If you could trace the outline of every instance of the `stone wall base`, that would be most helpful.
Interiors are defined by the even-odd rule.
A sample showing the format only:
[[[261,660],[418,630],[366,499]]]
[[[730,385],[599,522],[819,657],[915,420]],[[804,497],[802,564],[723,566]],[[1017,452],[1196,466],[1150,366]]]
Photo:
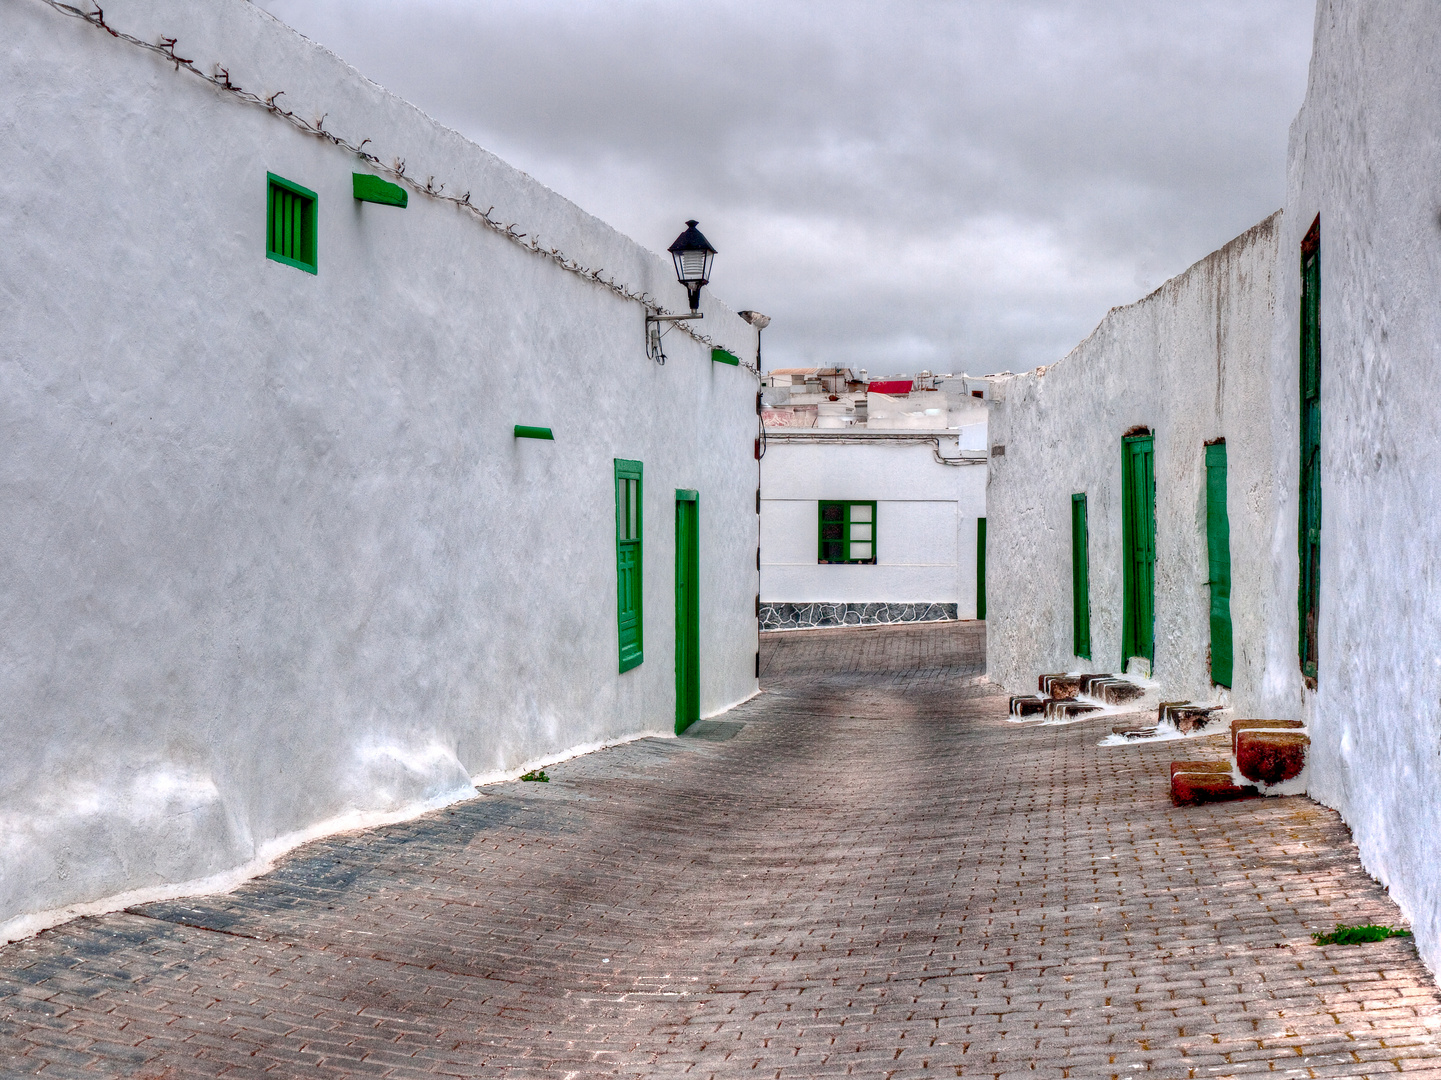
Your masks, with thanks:
[[[954,603],[787,603],[763,602],[760,606],[760,627],[762,631],[849,626],[865,626],[937,621],[953,621],[958,619],[958,605]]]

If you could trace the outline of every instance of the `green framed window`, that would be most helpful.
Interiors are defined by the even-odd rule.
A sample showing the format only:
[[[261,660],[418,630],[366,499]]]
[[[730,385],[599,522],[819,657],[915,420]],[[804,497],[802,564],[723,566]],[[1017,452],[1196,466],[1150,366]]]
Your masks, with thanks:
[[[641,664],[643,660],[643,542],[643,467],[640,461],[614,459],[614,474],[616,509],[617,615],[619,654],[619,671],[624,672]]]
[[[1300,371],[1300,490],[1298,532],[1299,575],[1298,590],[1299,637],[1298,648],[1300,668],[1306,681],[1314,689],[1318,671],[1319,556],[1321,521],[1321,385],[1320,295],[1321,279],[1319,256],[1320,220],[1319,214],[1303,240],[1301,255]]]
[[[1091,659],[1091,648],[1089,610],[1089,571],[1087,497],[1085,493],[1074,493],[1071,497],[1071,547],[1072,569],[1073,653],[1080,658]]]
[[[1233,633],[1230,608],[1231,566],[1229,543],[1229,522],[1226,502],[1227,488],[1227,449],[1224,439],[1205,445],[1206,489],[1206,527],[1208,558],[1208,583],[1210,591],[1210,664],[1213,683],[1230,689],[1233,679]]]
[[[267,216],[267,258],[314,274],[318,273],[317,250],[317,194],[312,191],[272,173],[267,173],[268,183]]]
[[[818,505],[818,563],[855,564],[874,564],[876,560],[877,540],[876,534],[877,514],[875,501],[821,501]]]

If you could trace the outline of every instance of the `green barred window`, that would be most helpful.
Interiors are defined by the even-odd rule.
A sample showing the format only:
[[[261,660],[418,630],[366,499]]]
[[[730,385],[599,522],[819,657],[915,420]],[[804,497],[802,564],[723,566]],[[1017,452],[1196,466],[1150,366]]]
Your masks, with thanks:
[[[872,501],[823,501],[819,503],[818,524],[818,563],[874,564],[876,560],[876,503]]]
[[[267,258],[316,274],[318,270],[317,257],[317,193],[268,172]]]

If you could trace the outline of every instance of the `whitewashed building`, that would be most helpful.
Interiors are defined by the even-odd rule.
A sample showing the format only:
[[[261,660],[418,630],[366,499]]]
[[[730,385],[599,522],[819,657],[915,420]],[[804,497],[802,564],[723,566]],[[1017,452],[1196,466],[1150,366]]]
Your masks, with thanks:
[[[1113,312],[1073,354],[1040,372],[996,380],[992,417],[990,667],[994,678],[1017,690],[1032,690],[1038,670],[1115,669],[1140,654],[1168,695],[1230,699],[1236,716],[1303,720],[1310,738],[1307,792],[1340,812],[1351,828],[1367,870],[1384,883],[1410,920],[1422,955],[1435,970],[1441,958],[1441,611],[1435,597],[1441,554],[1441,398],[1433,391],[1441,361],[1441,230],[1436,177],[1441,176],[1440,7],[1428,0],[1320,0],[1307,96],[1291,131],[1286,208],[1136,305]],[[1072,539],[1077,494],[1089,513],[1088,562]],[[1126,500],[1149,486],[1153,520],[1127,513]],[[1217,670],[1217,629],[1229,625],[1232,663]],[[1150,575],[1154,620],[1131,586]]]
[[[671,264],[399,100],[245,0],[115,0],[87,19],[46,0],[17,0],[0,7],[0,125],[6,133],[0,335],[0,527],[5,555],[0,573],[0,938],[120,898],[223,886],[307,836],[464,797],[476,781],[723,710],[756,691],[756,373],[756,331],[705,293],[702,321],[668,332],[664,366],[649,357],[646,315],[687,305]]]
[[[922,376],[869,380],[846,369],[784,369],[767,373],[764,386],[760,557],[762,630],[985,617],[985,558],[986,382],[964,376]]]

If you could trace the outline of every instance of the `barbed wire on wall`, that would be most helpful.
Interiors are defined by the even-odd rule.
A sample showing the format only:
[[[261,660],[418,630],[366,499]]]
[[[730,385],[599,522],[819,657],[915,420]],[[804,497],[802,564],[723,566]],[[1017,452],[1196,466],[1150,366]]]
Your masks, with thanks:
[[[554,247],[541,244],[539,236],[520,231],[517,223],[507,223],[493,216],[494,206],[482,210],[472,199],[470,190],[459,196],[445,193],[446,183],[437,185],[432,175],[423,184],[407,172],[405,159],[397,158],[388,164],[364,148],[372,141],[367,138],[356,144],[324,127],[327,112],[313,122],[276,103],[285,90],[263,96],[233,83],[228,69],[216,64],[212,73],[205,72],[193,60],[176,53],[177,38],[160,37],[158,43],[149,42],[109,25],[98,2],[91,11],[57,0],[41,0],[57,12],[81,20],[123,42],[160,56],[178,70],[186,71],[237,100],[266,110],[304,133],[326,141],[366,162],[369,166],[423,196],[450,203],[493,232],[566,271],[602,287],[624,299],[641,305],[649,313],[657,315],[673,314],[647,293],[638,291],[606,274],[603,268],[590,269]],[[717,347],[713,339],[680,322],[673,326],[704,346]],[[755,364],[742,360],[739,365],[759,378],[760,372]],[[726,348],[739,358],[740,350]]]

